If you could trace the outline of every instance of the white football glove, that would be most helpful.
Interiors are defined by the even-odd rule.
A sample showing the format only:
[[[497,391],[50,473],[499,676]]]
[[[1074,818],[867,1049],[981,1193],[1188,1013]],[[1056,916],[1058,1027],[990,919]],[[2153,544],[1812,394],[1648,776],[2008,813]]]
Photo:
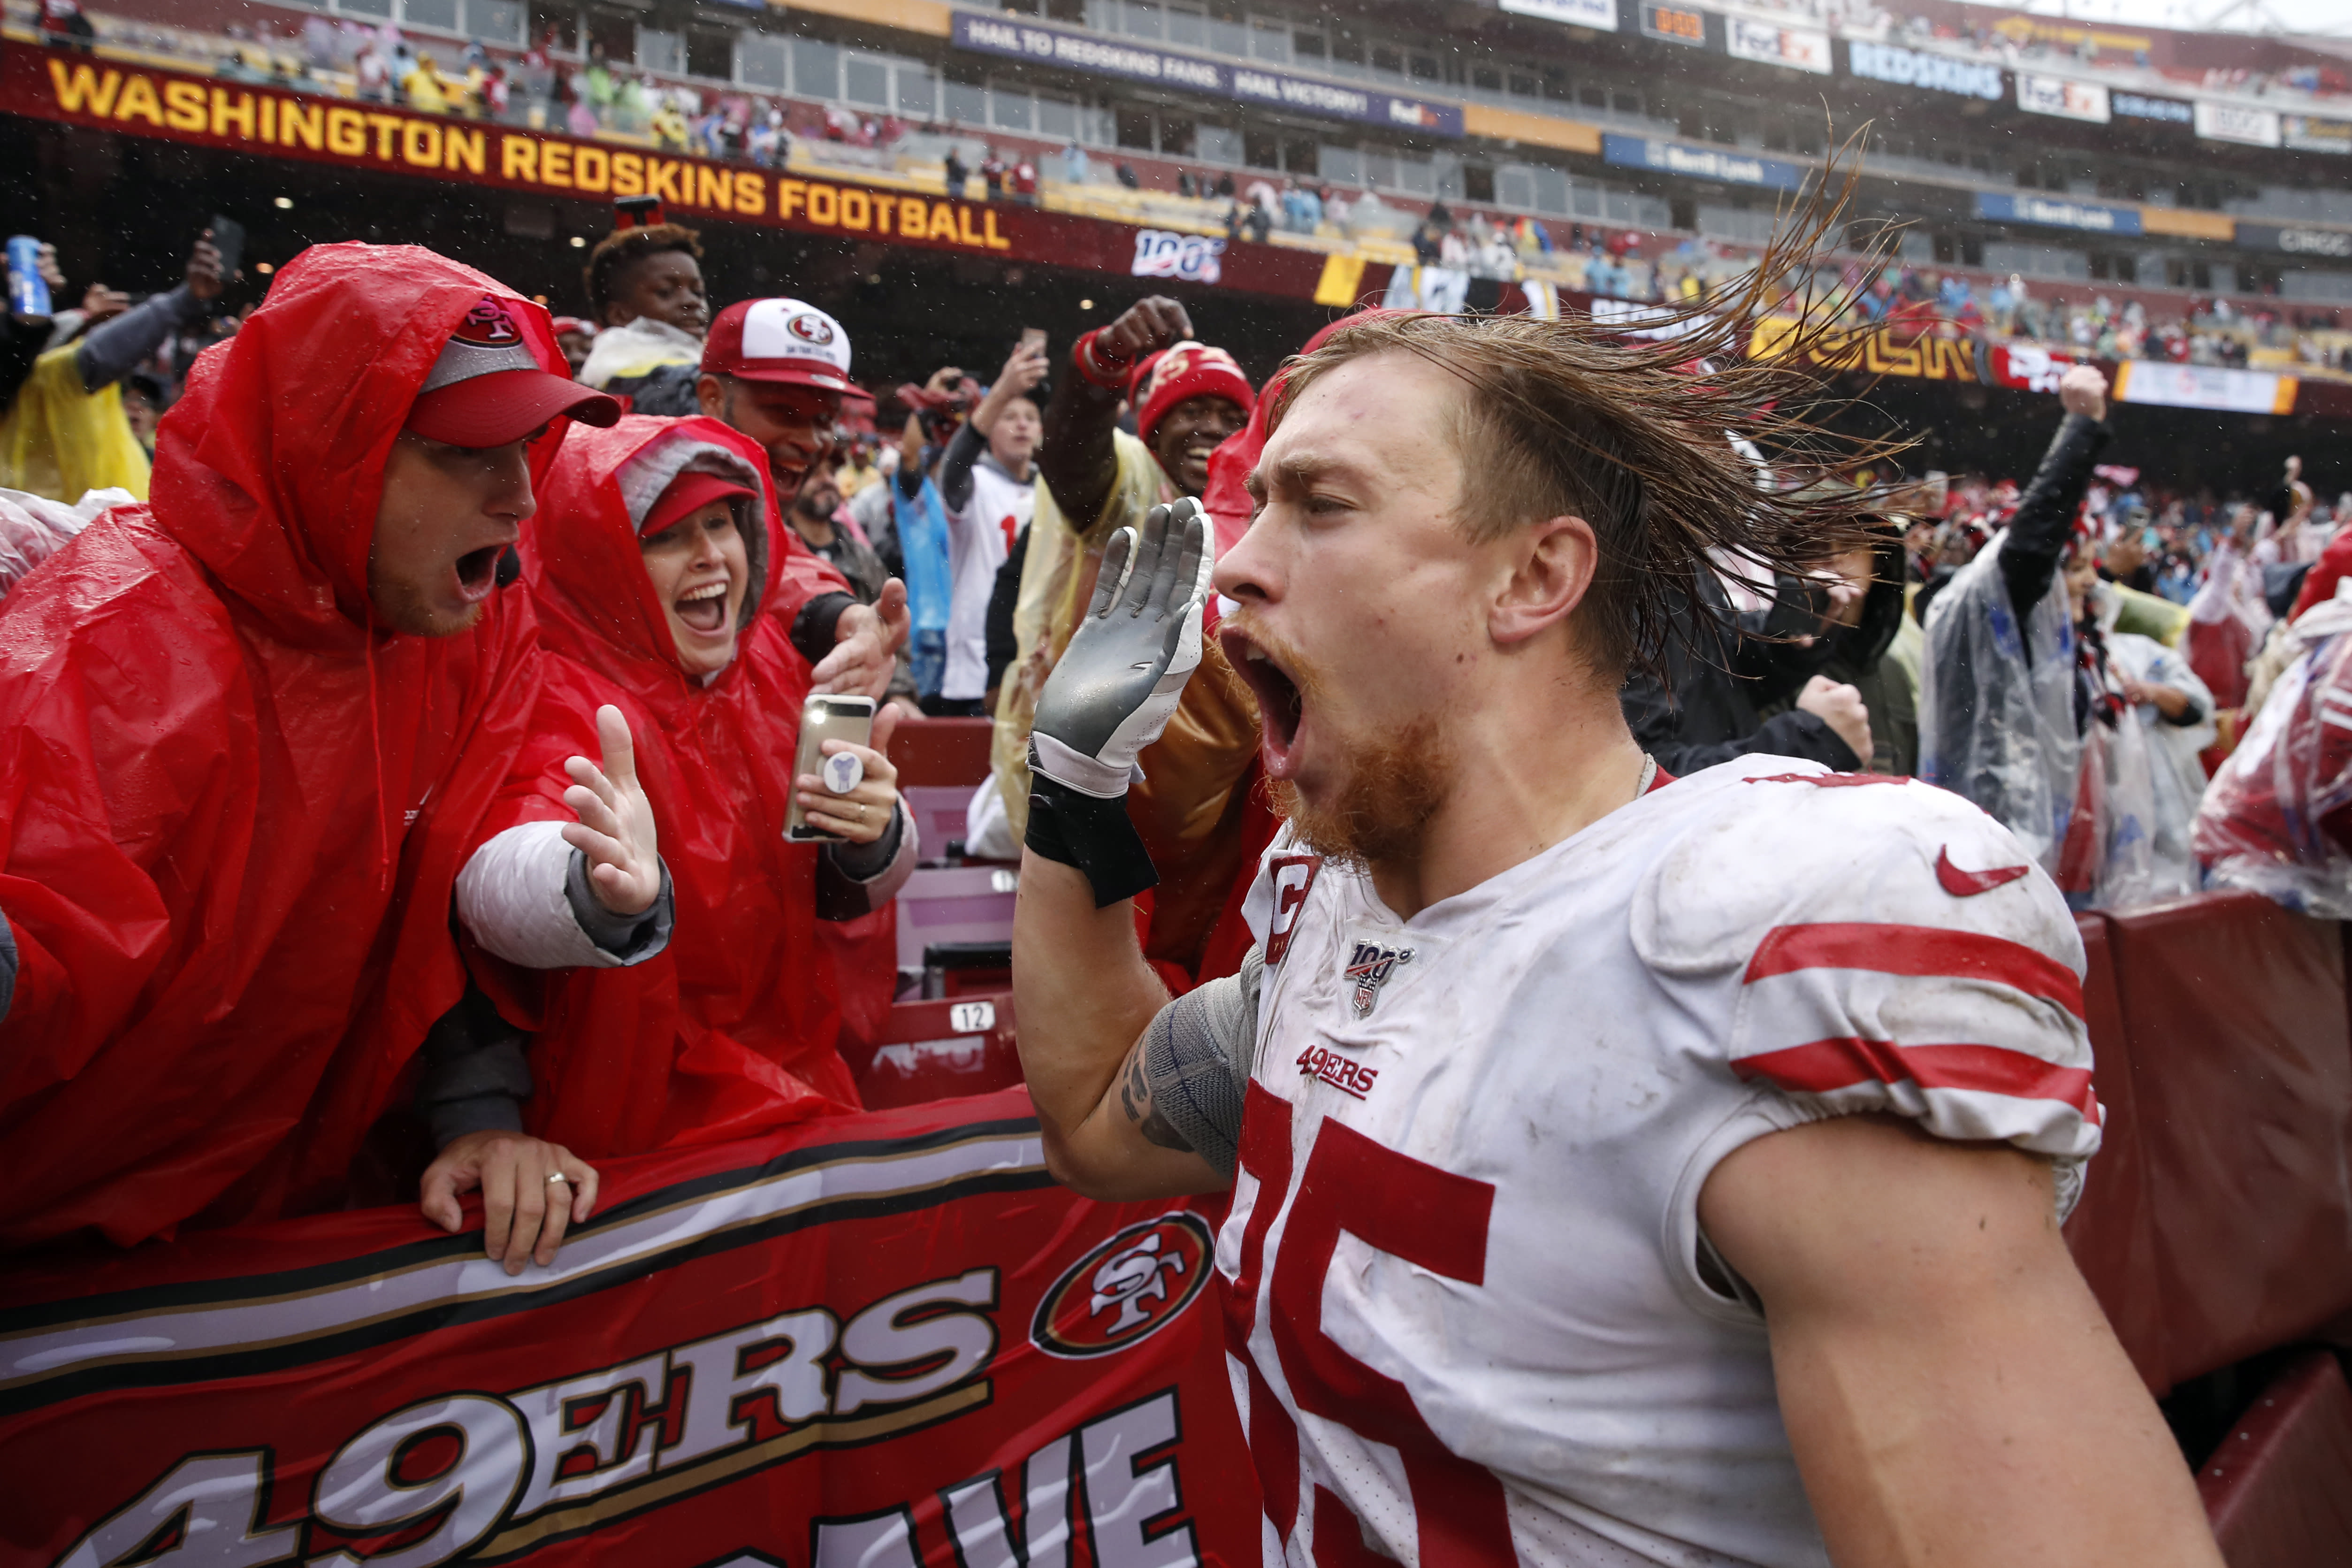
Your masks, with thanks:
[[[1202,655],[1202,616],[1214,564],[1207,518],[1198,501],[1189,498],[1150,509],[1141,530],[1119,529],[1107,548],[1092,601],[1039,695],[1029,759],[1034,771],[1083,794],[1104,800],[1120,798],[1137,775],[1136,757],[1161,735]]]

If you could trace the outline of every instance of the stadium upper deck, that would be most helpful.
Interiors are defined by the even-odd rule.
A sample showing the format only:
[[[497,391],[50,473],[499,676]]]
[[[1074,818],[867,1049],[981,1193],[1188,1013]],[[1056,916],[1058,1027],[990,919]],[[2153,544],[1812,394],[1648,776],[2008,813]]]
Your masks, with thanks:
[[[822,0],[769,11],[675,1],[521,6],[509,0],[336,0],[320,11],[220,0],[109,0],[95,20],[102,55],[352,97],[364,30],[390,23],[443,68],[437,110],[940,193],[948,150],[976,170],[985,145],[1035,170],[1037,205],[1137,229],[1134,269],[1217,276],[1216,238],[1245,239],[1252,192],[1268,206],[1266,245],[1316,255],[1280,292],[1339,297],[1390,277],[1390,292],[1447,304],[1452,279],[1536,286],[1638,302],[1701,292],[1739,266],[1840,137],[1869,121],[1856,216],[1910,225],[1867,324],[1941,316],[1964,334],[2033,341],[2083,355],[2325,377],[2352,358],[2338,310],[2352,300],[2352,63],[2315,43],[2080,26],[1927,0],[1900,18],[1872,6],[1682,6],[1654,0],[1508,0],[1510,8],[1367,5],[1348,16],[1139,0],[1005,0],[1028,13],[912,0]],[[1457,220],[1451,241],[1416,226],[1433,202]],[[33,13],[11,4],[12,32],[26,37]],[[763,152],[770,111],[788,134]]]

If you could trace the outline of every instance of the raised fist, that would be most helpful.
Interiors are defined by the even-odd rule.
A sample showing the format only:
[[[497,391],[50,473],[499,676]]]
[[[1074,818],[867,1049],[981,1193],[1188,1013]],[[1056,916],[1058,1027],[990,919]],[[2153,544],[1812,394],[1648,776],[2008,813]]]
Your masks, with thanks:
[[[1868,770],[1874,752],[1873,741],[1866,707],[1855,686],[1834,682],[1821,675],[1811,678],[1795,704],[1800,710],[1816,714],[1854,752],[1864,772]]]
[[[2093,365],[2078,364],[2069,369],[2060,380],[2059,393],[2063,409],[2069,414],[2079,414],[2095,420],[2105,419],[2108,384],[2104,374]]]
[[[1182,305],[1171,298],[1153,296],[1145,298],[1094,335],[1094,348],[1097,357],[1106,367],[1132,365],[1148,355],[1193,336],[1193,328]]]

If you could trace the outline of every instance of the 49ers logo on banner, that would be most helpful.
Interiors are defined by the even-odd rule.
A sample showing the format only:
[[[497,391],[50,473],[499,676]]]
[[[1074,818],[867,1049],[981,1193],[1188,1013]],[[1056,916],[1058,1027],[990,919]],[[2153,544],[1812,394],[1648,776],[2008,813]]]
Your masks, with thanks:
[[[1049,1354],[1075,1360],[1115,1353],[1142,1341],[1177,1319],[1206,1283],[1214,1241],[1205,1222],[1192,1212],[1177,1212],[1126,1227],[1103,1242],[1066,1270],[1042,1298],[1032,1325],[1032,1340]]]

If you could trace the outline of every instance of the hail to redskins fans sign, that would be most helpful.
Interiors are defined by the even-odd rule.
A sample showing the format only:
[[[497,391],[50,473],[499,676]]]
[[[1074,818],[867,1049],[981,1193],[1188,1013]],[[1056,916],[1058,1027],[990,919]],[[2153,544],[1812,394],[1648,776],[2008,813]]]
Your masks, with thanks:
[[[837,1120],[769,1140],[614,1163],[604,1211],[567,1238],[555,1268],[510,1277],[481,1256],[478,1232],[446,1237],[404,1209],[336,1215],[14,1269],[0,1289],[0,1563],[49,1568],[429,1567],[444,1563],[630,1564],[632,1568],[1191,1568],[1255,1557],[1260,1507],[1231,1403],[1209,1282],[1213,1220],[1179,1204],[1094,1205],[1052,1184],[1024,1094],[1013,1092]]]

